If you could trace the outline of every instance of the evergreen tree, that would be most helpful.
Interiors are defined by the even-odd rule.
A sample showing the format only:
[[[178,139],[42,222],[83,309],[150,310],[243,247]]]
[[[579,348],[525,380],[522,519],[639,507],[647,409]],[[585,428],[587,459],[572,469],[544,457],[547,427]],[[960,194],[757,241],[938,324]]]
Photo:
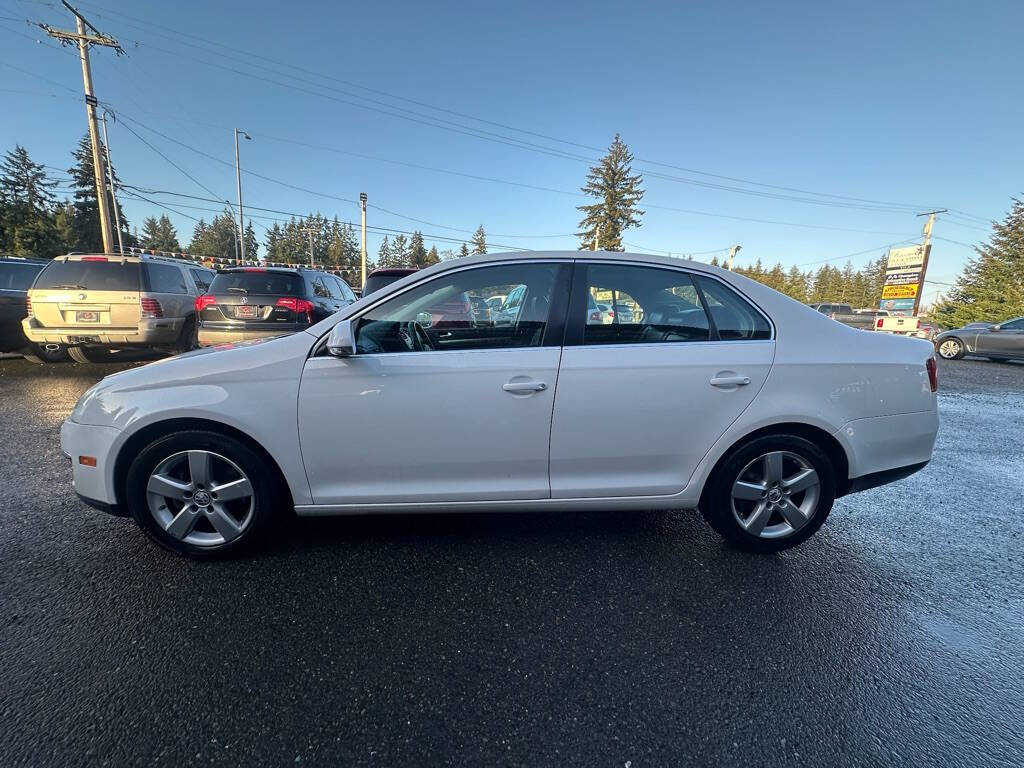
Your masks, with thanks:
[[[471,240],[473,246],[471,251],[473,255],[486,254],[487,250],[486,234],[483,225],[481,224],[474,233]]]
[[[56,204],[52,189],[57,182],[48,180],[44,167],[32,161],[24,147],[16,145],[14,150],[6,153],[0,167],[0,203],[6,206],[24,204],[31,211],[38,214],[48,213]]]
[[[103,246],[90,140],[87,134],[80,141],[76,150],[72,153],[75,163],[68,171],[74,188],[74,201],[75,211],[74,230],[75,242],[69,245],[69,250],[92,252],[103,252]],[[129,224],[119,204],[118,213],[123,237],[127,237],[127,244],[133,242]],[[104,188],[107,195],[108,208],[113,219],[113,202],[108,185],[104,184]],[[112,165],[110,172],[114,178],[115,186],[121,184],[115,169]],[[101,144],[100,151],[104,151]]]
[[[944,324],[956,328],[970,322],[983,321],[998,323],[1014,317],[1024,315],[1024,201],[1014,198],[1011,210],[1003,221],[992,223],[993,230],[987,242],[975,246],[976,256],[971,258],[944,300],[937,306],[935,316]]]
[[[645,192],[641,188],[642,176],[632,173],[631,166],[633,156],[617,133],[607,153],[587,174],[587,183],[580,189],[587,195],[596,199],[595,203],[577,207],[585,214],[579,225],[581,230],[577,234],[581,240],[580,250],[592,250],[596,238],[602,250],[623,251],[622,235],[629,228],[639,226],[643,212],[637,207]]]
[[[155,250],[179,252],[181,248],[176,231],[167,215],[163,215],[158,219],[148,216],[143,222],[142,235],[140,240],[142,247]]]
[[[385,235],[378,250],[377,265],[383,268],[394,266],[392,263],[392,249],[387,235]]]
[[[244,238],[245,246],[244,251],[247,260],[257,260],[258,256],[259,244],[256,237],[251,220],[246,226]]]
[[[237,224],[232,210],[225,208],[223,213],[215,217],[208,226],[202,219],[197,224],[194,230],[192,240],[188,249],[190,253],[201,256],[238,259],[237,234]]]
[[[391,262],[390,266],[397,267],[406,267],[410,266],[409,259],[409,244],[407,239],[404,234],[398,234],[393,239],[390,250]]]
[[[783,292],[790,297],[802,303],[806,303],[808,299],[808,282],[806,277],[795,264],[790,269],[786,275]]]
[[[463,258],[470,255],[469,249],[466,243],[464,241],[459,248],[458,257]]]
[[[409,242],[408,259],[410,266],[417,268],[421,268],[427,265],[427,259],[428,253],[425,246],[421,232],[417,230],[413,234]]]
[[[436,246],[432,245],[426,257],[425,266],[428,266],[439,263],[441,261],[441,257],[438,252]]]
[[[267,232],[264,243],[265,251],[265,260],[273,262],[281,261],[280,255],[283,236],[282,230],[279,223],[275,222]]]

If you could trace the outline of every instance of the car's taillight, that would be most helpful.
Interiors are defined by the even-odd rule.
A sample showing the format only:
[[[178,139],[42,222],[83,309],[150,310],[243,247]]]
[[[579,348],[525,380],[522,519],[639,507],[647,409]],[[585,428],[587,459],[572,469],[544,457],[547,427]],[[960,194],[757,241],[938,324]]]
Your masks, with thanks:
[[[880,316],[876,321],[875,328],[879,329],[883,328],[883,320]]]
[[[276,303],[277,307],[285,308],[297,313],[311,313],[314,308],[314,304],[310,301],[306,299],[291,297],[284,297],[278,299]]]
[[[32,317],[32,306],[31,299],[30,295],[26,294],[26,317]]]
[[[207,294],[203,295],[197,296],[194,303],[195,311],[200,312],[206,308],[217,304],[216,297]]]
[[[85,256],[81,257],[81,261],[100,262],[104,262],[108,261],[107,257],[103,256]]]
[[[936,358],[930,357],[926,363],[930,386],[932,393],[937,392],[938,387],[937,368]]]
[[[140,301],[141,317],[149,319],[159,318],[163,318],[163,310],[158,300],[150,297],[141,297]]]

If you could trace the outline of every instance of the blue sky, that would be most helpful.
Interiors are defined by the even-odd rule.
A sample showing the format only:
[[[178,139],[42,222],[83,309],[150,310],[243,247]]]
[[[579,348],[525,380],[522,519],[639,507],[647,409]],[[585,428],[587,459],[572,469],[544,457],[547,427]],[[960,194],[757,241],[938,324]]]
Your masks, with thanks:
[[[680,2],[357,3],[177,2],[173,4],[83,0],[78,6],[103,31],[118,38],[129,56],[98,48],[92,56],[97,94],[122,118],[111,129],[111,150],[123,182],[153,189],[235,200],[232,128],[239,125],[254,137],[242,146],[244,168],[316,194],[253,177],[243,178],[246,204],[300,213],[316,210],[357,221],[357,194],[368,192],[371,224],[463,239],[482,222],[495,243],[526,248],[575,248],[580,187],[588,162],[597,152],[513,129],[600,149],[619,131],[647,172],[644,225],[625,237],[635,250],[699,254],[740,242],[740,260],[813,266],[823,259],[860,264],[892,243],[918,237],[922,222],[903,206],[941,206],[988,219],[1003,217],[1012,196],[1024,193],[1020,132],[1024,110],[1018,82],[1024,70],[1024,2],[749,2],[715,3]],[[37,161],[63,168],[86,126],[77,57],[51,43],[24,18],[70,28],[71,16],[56,2],[0,0],[0,149],[23,143]],[[978,220],[954,214],[936,224],[930,279],[950,282],[987,226]],[[152,196],[194,217],[214,215],[184,205],[215,208],[218,204],[169,196]],[[125,199],[126,212],[134,225],[161,208]],[[880,205],[780,190],[765,184],[887,203]],[[129,132],[127,125],[200,182],[188,178]],[[194,222],[180,214],[169,214],[187,243]],[[538,147],[508,146],[508,138]]]

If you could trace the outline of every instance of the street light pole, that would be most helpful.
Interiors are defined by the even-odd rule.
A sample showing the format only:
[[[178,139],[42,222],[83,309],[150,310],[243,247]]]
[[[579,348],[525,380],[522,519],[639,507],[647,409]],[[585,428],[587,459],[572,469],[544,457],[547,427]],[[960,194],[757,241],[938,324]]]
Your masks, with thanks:
[[[361,247],[360,251],[361,255],[361,282],[360,287],[365,286],[366,278],[366,220],[367,194],[364,192],[359,195],[361,210]]]
[[[734,245],[730,247],[729,251],[727,269],[732,272],[733,266],[733,259],[736,253],[738,253],[741,249],[741,245]]]
[[[239,148],[238,138],[240,134],[244,136],[247,141],[252,139],[243,129],[234,128],[234,136],[236,163],[236,172],[238,203],[239,224],[238,233],[239,249],[241,261],[245,262],[245,246],[241,178],[240,171]]]
[[[103,140],[106,157],[106,167],[110,188],[112,205],[117,237],[119,253],[123,255],[124,251],[123,241],[120,223],[118,205],[112,167],[110,157],[109,143],[107,133],[107,119],[108,110],[104,109],[102,115]],[[116,122],[116,115],[109,113],[114,119]]]

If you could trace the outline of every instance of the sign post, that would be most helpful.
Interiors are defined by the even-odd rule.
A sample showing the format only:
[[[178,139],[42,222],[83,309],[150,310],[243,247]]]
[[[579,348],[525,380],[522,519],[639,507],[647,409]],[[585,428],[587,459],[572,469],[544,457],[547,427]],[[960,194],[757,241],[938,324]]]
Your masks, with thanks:
[[[886,265],[885,281],[879,308],[897,316],[916,315],[920,302],[926,257],[926,246],[916,245],[907,247],[890,249]]]

